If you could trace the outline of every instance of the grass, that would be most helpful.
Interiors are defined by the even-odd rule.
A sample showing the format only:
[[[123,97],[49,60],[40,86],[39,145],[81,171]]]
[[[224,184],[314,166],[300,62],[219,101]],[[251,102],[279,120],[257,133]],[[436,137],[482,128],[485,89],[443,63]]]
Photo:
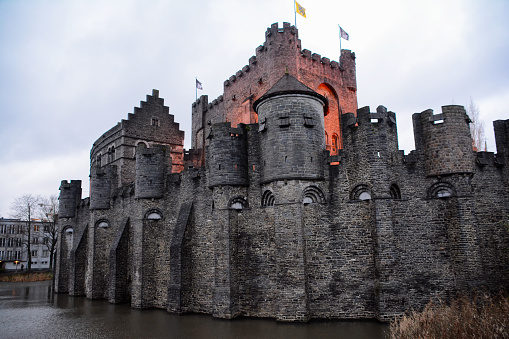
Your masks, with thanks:
[[[449,338],[453,339],[460,338],[509,338],[509,298],[500,295],[493,297],[486,295],[476,295],[471,298],[464,296],[455,300],[449,305],[442,302],[435,303],[430,302],[422,312],[414,312],[390,323],[390,339],[399,339]]]
[[[42,272],[44,273],[23,273],[4,275],[0,275],[0,282],[33,282],[40,281],[51,280],[53,276],[52,273],[46,272]]]

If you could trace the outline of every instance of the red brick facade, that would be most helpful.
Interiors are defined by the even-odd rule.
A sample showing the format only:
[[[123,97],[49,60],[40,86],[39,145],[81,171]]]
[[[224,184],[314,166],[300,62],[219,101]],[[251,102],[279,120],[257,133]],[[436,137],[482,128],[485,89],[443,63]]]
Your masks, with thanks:
[[[256,55],[251,57],[248,64],[224,82],[224,94],[209,103],[207,96],[202,96],[193,105],[192,147],[194,151],[194,166],[203,166],[204,156],[203,150],[207,143],[207,138],[212,124],[222,122],[231,122],[234,128],[239,123],[257,123],[257,116],[253,109],[252,104],[273,86],[282,76],[286,71],[308,87],[325,96],[329,101],[329,109],[325,116],[326,146],[333,154],[337,154],[338,149],[342,148],[341,127],[341,114],[355,112],[357,108],[355,54],[348,50],[342,50],[339,63],[302,48],[297,29],[288,23],[284,23],[283,28],[279,28],[277,22],[267,29],[265,43],[256,49]]]

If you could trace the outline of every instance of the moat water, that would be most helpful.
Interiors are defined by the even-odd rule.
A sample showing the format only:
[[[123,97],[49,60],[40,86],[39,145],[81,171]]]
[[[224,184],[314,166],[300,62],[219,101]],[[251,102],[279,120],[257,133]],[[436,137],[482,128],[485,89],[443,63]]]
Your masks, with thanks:
[[[15,338],[120,338],[124,339],[133,338],[265,338],[289,338],[293,339],[308,338],[346,338],[350,339],[385,338],[388,331],[387,325],[374,321],[313,321],[303,324],[279,323],[271,319],[242,318],[231,320],[216,319],[208,315],[193,314],[177,316],[158,309],[144,310],[133,309],[128,305],[114,305],[102,300],[90,300],[83,297],[72,297],[62,294],[53,294],[51,287],[51,281],[30,283],[0,283],[0,338],[6,339]]]

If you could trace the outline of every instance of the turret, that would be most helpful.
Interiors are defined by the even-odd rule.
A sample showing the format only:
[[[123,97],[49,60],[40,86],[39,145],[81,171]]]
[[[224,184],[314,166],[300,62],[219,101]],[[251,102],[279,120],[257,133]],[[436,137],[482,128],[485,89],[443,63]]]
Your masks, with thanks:
[[[92,166],[90,177],[90,209],[106,209],[110,208],[110,204],[111,190],[115,187],[116,179],[116,166],[108,165],[102,167],[96,166]]]
[[[396,118],[395,112],[388,111],[385,106],[378,106],[375,113],[370,112],[370,107],[366,106],[357,110],[357,117],[353,113],[343,114],[342,120],[343,147],[346,152],[359,154],[367,151],[371,153],[370,155],[376,154],[378,158],[398,152],[398,144]]]
[[[210,140],[210,145],[208,151],[209,185],[210,187],[221,185],[248,185],[247,162],[247,153],[246,128],[245,124],[241,124],[236,128],[232,128],[229,122],[214,124],[208,137]]]
[[[498,120],[493,122],[494,127],[495,137],[497,152],[497,160],[500,156],[500,160],[505,157],[509,157],[509,119],[507,120]]]
[[[171,169],[167,171],[169,160],[167,159],[166,148],[164,145],[154,145],[150,148],[147,148],[145,144],[141,143],[136,148],[136,171],[135,194],[135,198],[161,198],[164,193],[164,181],[166,173],[171,173]]]
[[[434,115],[432,110],[427,110],[421,113],[417,113],[413,114],[413,120],[416,150],[424,154],[426,165],[426,174],[429,176],[451,174],[470,173],[474,173],[474,166],[471,136],[469,126],[470,120],[463,106],[453,105],[442,106],[442,113]]]
[[[262,166],[262,182],[267,182],[284,179],[319,179],[324,177],[324,166],[323,159],[325,147],[324,126],[324,108],[327,104],[327,99],[309,88],[287,73],[267,92],[254,103],[254,109],[258,116],[260,136],[260,146],[261,158],[264,159]]]
[[[70,183],[66,180],[62,180],[61,182],[59,200],[59,218],[70,218],[75,217],[77,205],[81,199],[81,180],[71,180]]]

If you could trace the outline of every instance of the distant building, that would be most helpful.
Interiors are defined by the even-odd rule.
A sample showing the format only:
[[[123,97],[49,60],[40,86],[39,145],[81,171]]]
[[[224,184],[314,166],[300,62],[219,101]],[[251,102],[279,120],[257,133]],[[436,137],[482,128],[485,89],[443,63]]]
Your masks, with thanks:
[[[385,320],[425,306],[432,297],[446,300],[476,288],[495,291],[509,287],[509,235],[506,229],[509,213],[509,120],[494,121],[497,152],[473,152],[467,115],[463,106],[443,106],[438,115],[429,110],[412,115],[416,149],[405,155],[398,147],[396,114],[379,105],[373,113],[368,106],[358,109],[355,54],[343,49],[338,62],[301,48],[297,29],[286,22],[281,28],[276,23],[266,30],[265,39],[247,65],[224,81],[224,94],[209,102],[205,95],[192,104],[192,150],[183,151],[183,134],[156,89],[135,111],[97,139],[90,153],[90,198],[81,199],[81,180],[61,181],[59,207],[59,239],[55,280],[56,292],[106,299],[112,303],[129,302],[133,308],[163,308],[173,313],[198,312],[228,319],[238,316],[271,317],[281,321],[306,321],[313,318],[376,318]],[[375,79],[383,87],[390,86],[390,79]]]
[[[0,267],[9,270],[16,270],[20,271],[22,267],[26,270],[28,265],[28,256],[26,244],[28,240],[28,236],[24,230],[27,226],[27,222],[17,219],[0,218]],[[50,251],[48,247],[48,239],[44,231],[48,226],[48,223],[40,220],[32,220],[30,225],[31,229],[30,236],[32,269],[48,269],[50,261]]]

